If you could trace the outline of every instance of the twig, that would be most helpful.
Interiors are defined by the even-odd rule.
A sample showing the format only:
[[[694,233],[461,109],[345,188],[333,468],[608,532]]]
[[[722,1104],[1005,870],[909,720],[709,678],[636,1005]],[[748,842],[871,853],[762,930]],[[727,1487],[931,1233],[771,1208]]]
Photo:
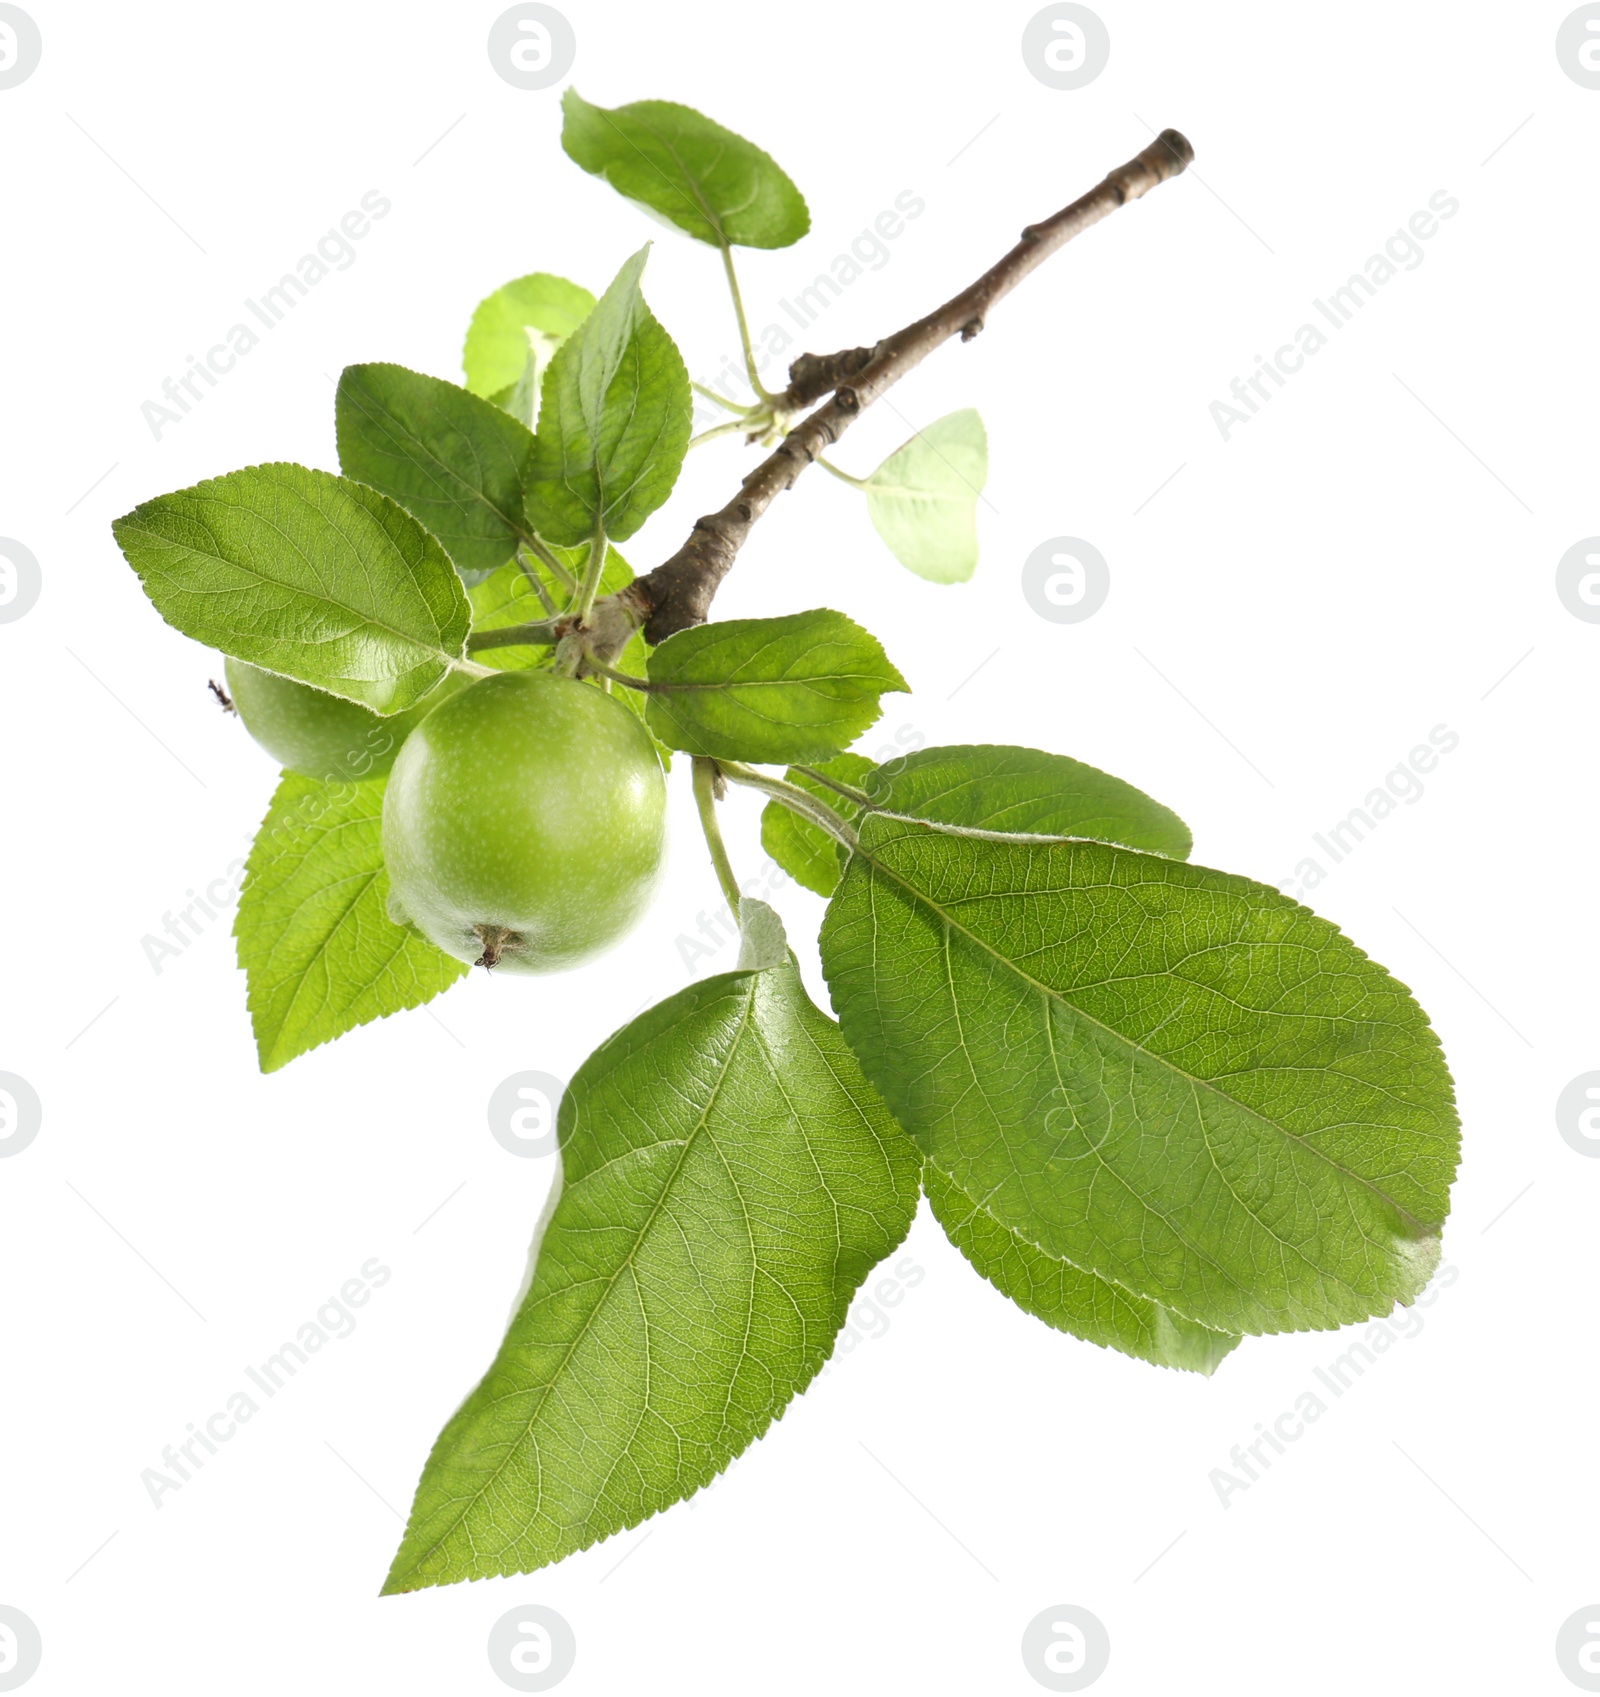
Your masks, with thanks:
[[[586,673],[592,673],[636,691],[647,692],[658,690],[661,686],[618,670],[590,654],[585,656],[582,669]]]
[[[757,790],[780,802],[853,851],[859,846],[857,834],[833,809],[797,786],[743,763],[720,759],[715,763],[722,776],[731,781]]]
[[[468,651],[511,646],[554,646],[562,639],[567,622],[564,617],[471,632],[467,640]]]
[[[871,361],[876,350],[872,348],[858,347],[824,356],[804,353],[791,363],[789,370],[790,383],[779,399],[782,406],[792,411],[805,409],[832,393],[839,385],[860,373]]]
[[[692,390],[728,411],[743,414],[750,410],[739,403],[726,397],[714,389],[691,379],[690,386]]]
[[[747,431],[749,427],[747,421],[743,416],[711,427],[691,438],[688,445],[691,449],[718,438],[736,432]]]
[[[858,489],[867,489],[870,480],[857,477],[847,473],[819,454],[814,462],[836,479]]]
[[[711,601],[752,528],[777,495],[790,487],[807,466],[837,441],[857,416],[952,335],[968,341],[980,332],[991,309],[1038,265],[1079,233],[1181,171],[1193,160],[1192,146],[1178,131],[1167,130],[1136,156],[1112,172],[1096,188],[1040,224],[1027,227],[1016,246],[995,266],[933,313],[876,344],[857,369],[859,351],[796,361],[790,372],[803,394],[823,395],[832,384],[832,397],[790,431],[778,448],[745,479],[738,494],[718,512],[700,518],[681,550],[617,594],[652,644],[707,619]]]

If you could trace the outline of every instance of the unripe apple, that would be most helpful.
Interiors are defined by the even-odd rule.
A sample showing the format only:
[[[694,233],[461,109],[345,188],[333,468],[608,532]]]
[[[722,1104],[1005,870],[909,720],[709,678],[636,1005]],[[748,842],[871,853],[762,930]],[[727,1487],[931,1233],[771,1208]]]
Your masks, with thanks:
[[[389,772],[404,740],[429,712],[470,681],[464,674],[452,672],[416,705],[398,714],[383,717],[360,705],[231,657],[224,662],[228,689],[241,720],[254,739],[286,769],[330,784],[376,778]]]
[[[382,847],[391,885],[391,913],[456,958],[521,974],[571,968],[607,948],[635,924],[650,899],[663,860],[666,796],[663,772],[651,738],[636,715],[595,686],[540,671],[517,671],[475,682],[428,716],[401,748],[385,794]]]

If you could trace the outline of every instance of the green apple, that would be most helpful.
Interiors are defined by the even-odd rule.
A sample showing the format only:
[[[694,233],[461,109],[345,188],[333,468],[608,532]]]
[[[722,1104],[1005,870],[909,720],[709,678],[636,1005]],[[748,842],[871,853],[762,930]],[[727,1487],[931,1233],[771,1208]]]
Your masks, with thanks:
[[[391,884],[390,912],[453,957],[518,973],[547,972],[576,965],[611,946],[637,921],[652,895],[664,854],[666,791],[660,760],[640,718],[600,689],[546,672],[505,672],[472,684],[427,716],[401,748],[386,790],[382,829],[383,853]]]
[[[286,769],[330,783],[374,779],[388,773],[406,737],[428,713],[471,680],[453,671],[420,702],[399,714],[383,717],[360,705],[231,657],[224,662],[228,689],[241,720],[254,739]]]

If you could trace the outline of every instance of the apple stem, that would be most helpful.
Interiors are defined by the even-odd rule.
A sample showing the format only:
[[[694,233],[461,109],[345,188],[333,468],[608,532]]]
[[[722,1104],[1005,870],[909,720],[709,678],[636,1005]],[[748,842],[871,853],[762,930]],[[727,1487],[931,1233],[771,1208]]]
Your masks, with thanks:
[[[721,777],[717,763],[709,758],[695,757],[693,761],[693,787],[703,832],[723,895],[734,915],[738,916],[741,893],[728,856],[716,815],[716,803]]]

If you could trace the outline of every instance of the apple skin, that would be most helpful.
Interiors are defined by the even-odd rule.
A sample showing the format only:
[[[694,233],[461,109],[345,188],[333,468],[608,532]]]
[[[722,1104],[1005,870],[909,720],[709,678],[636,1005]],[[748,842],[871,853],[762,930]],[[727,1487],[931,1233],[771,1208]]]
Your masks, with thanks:
[[[390,913],[455,958],[518,974],[570,969],[604,951],[630,930],[650,902],[664,858],[666,789],[660,760],[640,718],[600,689],[543,671],[517,671],[474,682],[428,716],[399,750],[385,795],[381,842],[391,885]]]
[[[224,662],[228,691],[244,725],[254,739],[285,769],[332,784],[380,778],[389,772],[406,737],[425,716],[471,680],[459,672],[451,672],[422,701],[398,714],[383,717],[360,705],[231,657]]]

